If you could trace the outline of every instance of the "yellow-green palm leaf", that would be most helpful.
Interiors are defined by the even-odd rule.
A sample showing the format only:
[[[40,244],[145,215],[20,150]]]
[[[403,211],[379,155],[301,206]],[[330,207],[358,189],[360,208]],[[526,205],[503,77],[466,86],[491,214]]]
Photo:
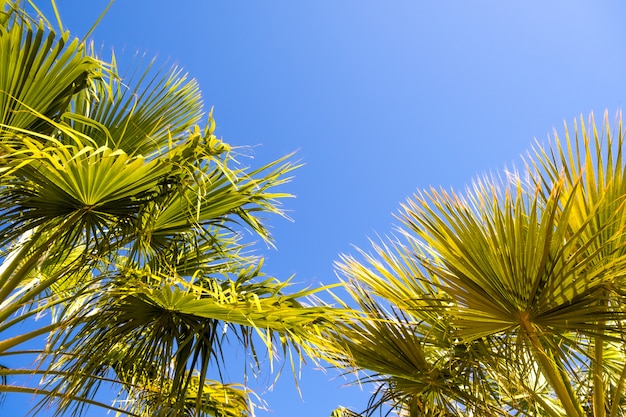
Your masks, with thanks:
[[[468,413],[478,401],[484,404],[481,415],[515,414],[563,416],[604,415],[619,416],[624,399],[624,367],[619,361],[625,345],[624,319],[625,221],[623,206],[626,186],[622,156],[623,134],[621,124],[614,140],[608,124],[602,137],[592,125],[593,139],[576,129],[576,139],[569,138],[548,148],[539,148],[526,165],[527,172],[509,172],[504,179],[489,177],[479,180],[463,194],[441,190],[418,193],[403,205],[401,235],[406,242],[375,247],[375,255],[365,255],[365,263],[348,256],[338,265],[354,299],[362,306],[364,316],[351,324],[343,337],[347,364],[379,373],[374,378],[387,384],[379,398],[395,404],[400,414],[421,415],[428,406],[431,413],[447,404],[447,412]],[[440,398],[429,394],[426,388],[439,387]],[[432,376],[446,376],[439,385]]]

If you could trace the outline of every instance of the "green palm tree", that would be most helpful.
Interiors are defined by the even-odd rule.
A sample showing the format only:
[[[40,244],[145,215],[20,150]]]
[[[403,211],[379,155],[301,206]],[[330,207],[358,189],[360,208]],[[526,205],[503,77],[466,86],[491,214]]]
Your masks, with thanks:
[[[221,377],[230,344],[243,346],[252,364],[260,367],[264,349],[271,360],[280,350],[295,366],[304,356],[321,357],[325,350],[322,329],[335,326],[346,313],[309,301],[317,290],[289,291],[289,282],[263,276],[262,261],[240,235],[246,228],[267,242],[272,242],[263,218],[269,214],[283,215],[278,202],[289,195],[276,190],[296,167],[288,155],[254,170],[236,162],[239,153],[214,135],[215,124],[210,112],[203,128],[203,105],[198,85],[179,70],[138,69],[127,76],[120,75],[114,58],[99,59],[86,45],[37,15],[33,19],[17,1],[3,0],[0,24],[0,249],[4,257],[0,269],[0,361],[8,365],[10,357],[34,353],[39,356],[32,366],[3,367],[0,391],[30,393],[41,397],[40,407],[53,406],[57,414],[79,415],[91,404],[134,416],[250,416],[254,397],[243,382],[230,384]],[[115,387],[119,393],[111,404],[96,396],[103,385]],[[38,376],[38,384],[19,382],[23,376]],[[31,344],[40,342],[33,352]]]
[[[386,244],[374,244],[372,253],[361,252],[360,258],[345,255],[337,265],[352,298],[360,307],[360,317],[347,322],[344,329],[334,334],[338,355],[348,372],[355,372],[360,382],[375,382],[377,389],[363,415],[390,406],[398,415],[415,416],[623,416],[626,408],[626,348],[624,327],[626,258],[626,180],[623,157],[624,133],[620,120],[614,132],[606,122],[600,134],[592,119],[588,130],[582,122],[561,140],[557,135],[548,147],[537,146],[526,162],[524,170],[478,180],[463,193],[433,189],[415,195],[402,206],[402,225]]]

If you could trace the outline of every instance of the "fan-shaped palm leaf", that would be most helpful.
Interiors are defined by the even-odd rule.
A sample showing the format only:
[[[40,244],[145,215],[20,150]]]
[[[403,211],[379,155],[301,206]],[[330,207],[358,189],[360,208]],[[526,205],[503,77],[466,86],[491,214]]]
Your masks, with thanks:
[[[51,133],[52,126],[29,110],[34,109],[48,119],[57,120],[66,110],[73,96],[88,87],[95,77],[99,77],[103,72],[103,63],[85,55],[85,45],[77,40],[71,40],[68,32],[58,35],[46,28],[43,22],[32,23],[29,17],[17,6],[19,1],[4,1],[3,6],[3,24],[0,28],[0,48],[2,55],[0,62],[0,126],[8,126],[36,131],[43,133]]]
[[[146,271],[132,271],[114,278],[109,286],[101,289],[91,304],[84,305],[80,330],[58,335],[51,343],[51,351],[56,352],[52,360],[54,373],[60,372],[63,378],[50,380],[50,390],[68,397],[90,398],[102,372],[109,368],[122,378],[124,391],[137,384],[144,386],[149,379],[153,388],[149,397],[162,404],[170,404],[179,409],[184,408],[195,377],[202,386],[212,370],[211,363],[219,364],[223,361],[224,337],[233,332],[255,353],[254,340],[259,339],[273,356],[276,343],[284,349],[295,349],[298,356],[306,353],[312,357],[320,357],[319,346],[323,346],[322,328],[336,327],[346,313],[323,307],[306,307],[297,300],[310,293],[305,291],[287,295],[281,294],[286,285],[275,280],[251,281],[260,273],[257,267],[235,281],[213,279],[209,277],[198,279],[197,284],[189,284],[184,280],[157,276]],[[59,409],[72,408],[73,401],[60,401]],[[198,402],[198,411],[208,404]]]
[[[0,269],[0,330],[6,330],[36,315],[49,313],[49,324],[0,342],[0,355],[18,355],[20,344],[52,331],[48,345],[36,351],[42,355],[35,368],[7,368],[1,375],[43,375],[41,387],[1,385],[0,391],[31,392],[43,396],[42,405],[53,404],[58,412],[84,412],[83,404],[97,404],[133,415],[178,414],[239,415],[248,413],[248,392],[209,381],[208,376],[222,376],[213,366],[223,360],[221,329],[225,324],[259,361],[252,341],[261,340],[272,356],[277,346],[297,358],[323,351],[322,325],[334,325],[339,318],[327,306],[304,307],[297,299],[310,293],[283,294],[287,282],[263,279],[254,264],[260,260],[242,251],[241,228],[249,228],[268,242],[271,238],[261,216],[268,213],[282,214],[277,202],[288,195],[274,188],[288,180],[287,174],[296,167],[286,157],[253,170],[238,164],[229,146],[214,136],[215,125],[210,113],[205,128],[196,126],[203,116],[198,85],[176,69],[162,73],[149,68],[126,79],[120,78],[114,61],[109,65],[87,55],[84,42],[68,43],[69,33],[59,39],[41,24],[36,24],[14,3],[4,3],[13,9],[2,17],[1,37],[0,78],[0,248],[6,256]],[[93,399],[101,383],[114,384],[129,402],[112,408]]]
[[[142,155],[146,157],[155,157],[178,145],[178,141],[188,136],[188,130],[201,121],[202,113],[202,102],[199,88],[195,80],[187,80],[187,76],[175,67],[165,72],[152,70],[152,63],[142,70],[139,64],[134,73],[124,80],[118,74],[113,55],[113,71],[108,77],[95,84],[93,90],[80,92],[72,102],[72,112],[65,113],[63,119],[75,130],[87,135],[99,146],[105,146],[115,149],[120,149],[131,155]]]
[[[403,206],[401,233],[408,243],[375,248],[377,256],[366,256],[366,264],[346,256],[338,266],[365,315],[347,331],[346,356],[355,367],[377,371],[388,386],[380,398],[397,402],[398,407],[411,415],[421,415],[418,408],[429,404],[430,413],[443,403],[462,405],[456,413],[469,411],[473,401],[483,401],[486,406],[480,413],[513,413],[582,416],[593,410],[594,415],[620,415],[624,389],[623,367],[611,352],[624,350],[624,308],[623,287],[625,265],[623,200],[626,190],[622,157],[623,135],[620,123],[617,141],[596,134],[593,141],[583,132],[581,138],[536,151],[536,160],[527,164],[528,173],[509,173],[505,181],[490,177],[477,182],[464,194],[433,190],[416,195]],[[429,376],[443,358],[462,367],[466,380],[448,377],[440,402],[423,394]],[[397,346],[415,345],[401,350],[414,356],[421,352],[419,362],[395,363],[407,353],[377,359],[372,352],[395,352]],[[403,384],[409,368],[417,375],[408,386]]]

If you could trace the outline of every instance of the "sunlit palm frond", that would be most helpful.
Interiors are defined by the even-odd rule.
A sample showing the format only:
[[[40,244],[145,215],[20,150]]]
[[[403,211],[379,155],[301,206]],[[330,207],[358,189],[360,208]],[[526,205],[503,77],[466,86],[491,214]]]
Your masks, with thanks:
[[[361,417],[361,415],[351,410],[344,407],[340,407],[332,411],[330,417]]]
[[[202,102],[199,88],[195,80],[188,80],[186,75],[179,69],[173,68],[167,71],[154,71],[152,67],[155,61],[142,70],[138,64],[134,73],[127,77],[118,76],[113,56],[113,71],[111,75],[95,84],[93,90],[81,92],[72,102],[72,111],[65,114],[64,119],[74,129],[92,138],[98,146],[105,146],[115,149],[120,149],[133,156],[140,155],[149,158],[155,157],[178,145],[180,140],[186,136],[188,130],[201,121],[202,113]]]
[[[140,378],[146,374],[133,367],[128,374],[133,377],[133,381],[124,381],[124,386],[128,397],[116,401],[126,413],[139,416],[152,417],[177,415],[192,416],[240,417],[254,416],[254,408],[262,408],[263,406],[253,401],[254,394],[248,389],[241,385],[233,384],[225,384],[212,380],[206,380],[194,373],[189,379],[189,384],[184,392],[180,393],[171,380],[162,384],[150,377],[142,379]],[[115,365],[119,375],[120,363]],[[204,381],[202,386],[200,381]]]
[[[380,384],[366,411],[366,416],[386,405],[391,405],[398,410],[404,410],[411,415],[434,413],[462,415],[461,410],[479,412],[494,412],[499,409],[491,391],[495,389],[477,365],[478,358],[472,357],[480,352],[480,356],[484,356],[486,348],[478,343],[464,344],[455,337],[449,316],[441,305],[451,305],[444,293],[437,291],[426,283],[424,272],[415,271],[416,275],[394,275],[394,267],[400,267],[398,263],[383,264],[371,256],[367,256],[369,267],[347,257],[339,267],[349,278],[348,290],[363,312],[363,316],[348,322],[338,336],[346,353],[346,364],[363,372],[358,381]],[[385,253],[384,259],[397,261],[409,253],[401,253],[406,247],[395,245],[394,249],[400,251],[394,254],[391,250],[376,246],[378,253]],[[390,295],[388,299],[381,294]]]
[[[58,35],[45,27],[43,23],[33,23],[12,5],[14,11],[0,28],[0,50],[4,51],[0,64],[0,127],[0,132],[5,135],[4,127],[21,128],[46,133],[52,133],[53,127],[44,119],[57,120],[66,111],[73,96],[89,87],[94,79],[100,77],[103,72],[103,63],[85,55],[84,45],[77,40],[71,40],[68,32]],[[32,109],[46,118],[43,119],[33,112]]]
[[[43,318],[34,329],[0,340],[0,356],[39,354],[34,365],[1,370],[0,377],[41,376],[38,388],[20,379],[16,384],[0,384],[0,392],[26,392],[41,396],[40,407],[52,406],[55,415],[84,413],[90,404],[127,415],[199,415],[236,416],[252,414],[249,390],[209,379],[222,376],[226,342],[241,343],[258,371],[263,349],[272,364],[280,352],[294,369],[306,357],[335,359],[332,349],[326,347],[323,329],[336,327],[350,313],[321,304],[306,305],[317,290],[290,292],[288,282],[262,276],[261,259],[246,251],[251,242],[240,235],[248,229],[267,242],[272,241],[263,216],[273,214],[284,215],[278,202],[290,194],[278,190],[295,167],[289,155],[255,169],[240,165],[232,148],[214,135],[215,123],[210,111],[204,128],[198,126],[204,116],[198,84],[177,69],[161,71],[140,67],[126,79],[119,75],[114,56],[108,64],[97,58],[82,41],[71,41],[68,32],[57,37],[44,17],[30,18],[19,2],[3,2],[0,20],[0,216],[0,250],[4,256],[0,271],[0,331],[14,330],[21,323]],[[96,395],[104,384],[120,389],[116,404],[103,404]],[[22,344],[47,337],[47,345],[21,352]],[[59,29],[63,27],[53,2]]]
[[[310,294],[306,291],[284,295],[285,284],[274,280],[250,281],[261,272],[256,268],[240,276],[236,281],[206,277],[191,285],[182,279],[156,275],[147,271],[130,271],[114,278],[110,285],[94,292],[93,304],[84,306],[80,330],[76,332],[60,333],[51,343],[51,352],[57,352],[51,360],[55,370],[73,376],[50,380],[50,390],[74,397],[91,398],[97,387],[97,376],[107,368],[111,369],[122,379],[122,388],[127,390],[130,379],[151,380],[156,385],[163,384],[150,395],[164,395],[178,407],[183,408],[193,380],[190,375],[196,375],[201,385],[213,373],[223,365],[225,344],[229,335],[249,349],[255,362],[259,360],[254,340],[261,343],[271,359],[279,348],[299,360],[305,357],[318,357],[323,347],[322,328],[336,327],[346,313],[325,307],[305,306],[298,299]],[[71,401],[60,404],[61,409],[73,406]],[[206,407],[207,403],[199,402],[196,407]]]
[[[4,192],[5,221],[12,225],[3,238],[7,244],[26,235],[26,245],[19,262],[20,273],[8,272],[8,278],[18,292],[37,265],[44,265],[55,250],[77,249],[88,276],[71,296],[64,284],[77,277],[76,271],[60,270],[36,285],[37,293],[24,293],[30,296],[51,291],[60,300],[52,327],[43,327],[43,333],[53,331],[74,335],[79,312],[86,314],[80,322],[83,329],[89,329],[82,343],[65,342],[50,352],[58,355],[57,367],[82,356],[88,363],[62,371],[62,379],[53,378],[45,392],[61,411],[88,402],[99,388],[100,374],[110,361],[97,352],[111,352],[114,346],[102,346],[113,335],[102,320],[108,311],[110,320],[118,320],[120,312],[131,306],[140,306],[155,314],[156,327],[150,331],[151,322],[138,323],[135,317],[127,316],[137,332],[125,335],[142,341],[146,335],[155,346],[125,352],[134,364],[156,359],[163,381],[169,381],[182,399],[188,392],[190,379],[186,376],[198,366],[200,374],[205,379],[210,362],[222,356],[219,329],[224,322],[236,324],[241,331],[240,340],[249,344],[255,334],[260,336],[273,356],[274,342],[299,358],[305,352],[313,356],[308,339],[321,338],[317,320],[328,315],[328,309],[284,310],[304,293],[281,296],[282,284],[272,283],[264,293],[258,284],[244,284],[249,278],[238,280],[236,285],[202,287],[217,301],[211,312],[209,299],[203,300],[195,312],[178,311],[185,318],[182,323],[161,322],[172,306],[167,301],[184,304],[210,296],[199,294],[180,298],[180,286],[186,288],[209,272],[235,273],[247,266],[251,258],[238,256],[242,247],[233,228],[239,218],[266,239],[270,237],[253,211],[280,213],[275,201],[286,194],[267,192],[271,187],[282,183],[284,174],[294,168],[282,160],[269,164],[267,178],[254,178],[242,169],[224,174],[226,164],[214,167],[212,177],[201,172],[199,178],[189,174],[193,166],[192,155],[186,155],[190,163],[183,167],[171,158],[146,160],[104,147],[64,145],[50,137],[47,148],[32,141],[28,151],[16,151],[23,160],[8,173]],[[158,282],[152,280],[143,287],[124,274],[117,276],[113,292],[107,284],[110,271],[134,265],[140,268],[154,266],[154,271],[163,274]],[[127,245],[142,240],[150,247],[133,263],[123,263]],[[180,368],[169,375],[171,355],[179,357]],[[187,334],[189,339],[168,338],[167,326],[178,335]],[[67,343],[71,346],[82,346],[67,356]],[[258,309],[257,302],[259,296],[274,297],[258,302],[265,307]],[[88,354],[86,340],[97,346]],[[69,390],[68,401],[58,400]],[[302,328],[312,322],[314,330]],[[96,316],[103,328],[92,321]],[[77,375],[72,384],[68,375]],[[11,286],[2,287],[10,295]],[[244,293],[232,292],[236,286]],[[198,165],[199,170],[212,165]],[[281,335],[278,343],[274,334]],[[179,272],[188,275],[184,280]],[[208,406],[204,401],[198,407]]]
[[[584,223],[588,234],[601,233],[600,240],[609,245],[605,250],[605,256],[613,256],[612,250],[624,253],[624,233],[619,233],[626,222],[626,215],[623,209],[626,192],[626,178],[623,159],[624,133],[620,116],[613,132],[606,114],[600,133],[591,114],[588,131],[582,117],[579,125],[574,123],[573,138],[566,127],[563,141],[555,131],[553,143],[548,147],[538,145],[527,163],[528,169],[537,184],[548,184],[561,175],[564,180],[563,198],[569,198],[569,194],[575,194],[570,221],[573,230],[581,229]]]
[[[102,240],[104,236],[116,234],[115,240],[120,240],[120,231],[129,229],[137,215],[142,202],[154,196],[158,189],[158,183],[168,174],[168,167],[154,161],[146,162],[141,158],[131,157],[120,151],[115,152],[108,148],[92,149],[60,146],[41,149],[33,148],[32,155],[24,157],[27,163],[13,173],[13,177],[3,189],[0,197],[3,213],[3,223],[11,224],[11,229],[6,229],[3,245],[29,230],[40,226],[49,227],[71,220],[72,224],[65,224],[69,246],[85,243],[85,239]]]
[[[625,267],[623,198],[626,192],[622,155],[623,139],[621,123],[615,142],[608,133],[602,139],[593,127],[594,141],[583,132],[581,140],[558,143],[552,148],[536,150],[536,161],[527,162],[528,173],[511,173],[505,181],[492,177],[479,180],[464,194],[434,190],[417,194],[403,206],[401,235],[406,238],[406,244],[374,245],[375,256],[365,255],[365,264],[346,256],[338,267],[365,316],[347,331],[346,355],[356,367],[380,372],[382,380],[393,381],[398,369],[414,369],[423,378],[438,361],[427,354],[430,345],[453,352],[451,357],[471,368],[474,376],[463,383],[451,382],[461,393],[446,392],[443,397],[452,402],[480,398],[509,413],[558,416],[563,414],[581,416],[590,411],[610,410],[617,417],[624,390],[624,371],[608,348],[624,350],[624,301],[622,287]],[[422,352],[421,367],[408,363],[391,366],[406,354],[392,354],[384,360],[375,357],[374,352],[395,352],[394,346],[416,345],[401,351]],[[410,414],[413,390],[408,385],[397,392],[408,397],[396,406]],[[388,394],[380,394],[385,401],[393,399]],[[464,349],[470,356],[459,355]]]
[[[567,326],[566,321],[580,329],[588,325],[591,333],[597,328],[595,321],[607,319],[605,314],[620,314],[608,305],[605,311],[598,310],[594,304],[599,294],[609,285],[625,259],[615,259],[608,263],[598,250],[584,251],[597,242],[597,234],[584,235],[585,225],[574,233],[570,232],[568,221],[573,199],[566,200],[561,207],[561,185],[556,183],[545,204],[533,199],[520,185],[507,191],[502,201],[490,184],[480,185],[468,204],[461,203],[458,196],[437,193],[408,202],[404,217],[410,230],[423,239],[432,256],[432,260],[424,260],[425,265],[445,282],[446,292],[462,307],[457,316],[457,324],[469,332],[461,337],[482,337],[481,333],[490,334],[516,327],[527,318],[552,326]],[[562,314],[570,314],[559,323]]]
[[[467,204],[459,203],[460,199],[453,195],[433,194],[430,199],[438,211],[428,208],[426,199],[410,202],[405,217],[412,230],[426,242],[433,258],[428,267],[446,283],[446,291],[454,300],[458,308],[453,314],[459,337],[467,340],[509,334],[499,341],[509,346],[522,346],[530,349],[568,413],[578,413],[582,411],[581,399],[570,388],[562,374],[577,368],[569,352],[561,348],[558,335],[565,336],[570,332],[580,332],[596,336],[602,333],[611,319],[619,319],[623,313],[620,307],[598,304],[624,259],[606,262],[598,250],[584,251],[591,246],[602,247],[596,240],[597,234],[582,233],[588,222],[572,233],[569,221],[573,199],[561,199],[561,182],[556,182],[544,203],[531,199],[532,194],[520,185],[505,193],[503,202],[491,184],[479,184]]]
[[[565,179],[563,197],[572,200],[572,214],[569,218],[570,227],[575,231],[581,230],[589,244],[580,248],[580,252],[590,253],[595,252],[600,253],[604,264],[609,265],[606,269],[607,289],[597,303],[602,310],[610,306],[619,310],[623,304],[623,288],[624,280],[623,267],[620,262],[626,252],[625,237],[626,218],[624,207],[626,192],[626,181],[623,156],[624,136],[621,114],[617,117],[617,124],[612,130],[606,113],[600,133],[591,114],[588,129],[581,117],[580,124],[574,123],[573,134],[565,126],[565,139],[561,140],[555,131],[554,143],[547,147],[537,146],[527,166],[534,181],[539,184],[550,183],[558,174]],[[594,412],[599,413],[612,401],[612,413],[616,412],[624,398],[624,390],[621,384],[613,385],[612,398],[609,402],[605,397],[606,389],[604,385],[607,377],[601,365],[593,366],[593,402]],[[609,346],[605,340],[607,334],[613,335],[616,329],[622,334],[620,317],[608,317],[599,324],[598,332],[603,335],[593,342],[593,361],[598,364],[604,364],[605,347]]]
[[[231,170],[225,175],[222,168],[217,168],[205,174],[200,184],[193,181],[188,184],[173,184],[174,187],[183,186],[182,192],[175,195],[160,204],[160,210],[155,217],[152,226],[156,233],[176,232],[182,230],[189,230],[190,226],[223,225],[228,226],[229,222],[236,222],[237,218],[260,234],[264,238],[269,238],[267,231],[254,215],[261,212],[282,214],[277,204],[278,200],[290,196],[285,193],[276,193],[269,191],[287,181],[286,175],[297,167],[282,158],[248,174],[243,169]]]
[[[83,247],[72,248],[53,246],[49,249],[56,256],[39,256],[35,268],[28,268],[13,291],[9,292],[0,305],[0,333],[27,320],[33,316],[54,316],[57,305],[62,305],[65,311],[70,303],[80,308],[84,288],[89,285],[93,279],[91,275],[93,264],[85,256]],[[12,346],[6,341],[0,341],[0,352],[4,352]],[[10,256],[2,263],[1,268],[11,268],[11,261]],[[12,280],[5,280],[4,287],[11,286]],[[63,326],[60,322],[57,326]]]

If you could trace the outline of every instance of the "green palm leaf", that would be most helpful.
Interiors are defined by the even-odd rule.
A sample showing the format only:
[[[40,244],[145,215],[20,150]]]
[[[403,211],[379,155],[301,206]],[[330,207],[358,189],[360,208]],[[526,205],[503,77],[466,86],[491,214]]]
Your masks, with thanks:
[[[214,135],[215,125],[210,112],[204,129],[196,125],[204,115],[198,85],[179,70],[155,71],[149,66],[124,79],[118,74],[114,56],[110,65],[87,55],[84,42],[69,42],[69,33],[59,37],[26,15],[17,2],[3,3],[11,9],[2,15],[0,36],[0,108],[0,249],[6,255],[0,268],[0,331],[12,329],[36,316],[48,314],[52,321],[33,330],[0,340],[0,356],[40,354],[34,367],[4,369],[0,376],[42,375],[40,387],[1,384],[1,392],[29,392],[41,396],[41,407],[52,405],[56,413],[82,414],[92,404],[130,415],[248,415],[252,413],[249,390],[220,382],[224,358],[224,325],[232,342],[243,344],[256,366],[261,366],[255,344],[265,345],[271,362],[280,348],[294,368],[306,356],[317,357],[325,350],[322,327],[335,325],[343,315],[326,306],[304,306],[299,300],[314,293],[306,291],[286,294],[287,282],[262,278],[260,263],[240,237],[242,229],[250,229],[267,242],[272,242],[263,216],[271,213],[283,215],[278,201],[290,195],[276,191],[295,167],[289,155],[254,170],[236,163],[234,151]],[[114,385],[126,402],[103,404],[95,398],[102,385]],[[48,344],[32,352],[19,351],[21,344],[48,334]]]
[[[61,372],[64,378],[51,380],[50,391],[70,397],[92,398],[99,377],[108,367],[120,377],[125,391],[138,384],[142,386],[151,381],[150,397],[163,404],[170,404],[179,409],[184,407],[196,380],[201,386],[205,383],[213,366],[222,367],[225,338],[232,333],[238,340],[242,340],[253,353],[259,351],[254,346],[254,340],[259,340],[268,351],[271,359],[279,345],[285,352],[293,350],[297,356],[319,357],[323,345],[322,328],[337,327],[345,313],[324,307],[304,306],[297,299],[310,294],[306,291],[284,296],[282,292],[286,284],[273,280],[249,282],[260,273],[256,267],[234,281],[214,279],[206,276],[195,284],[186,284],[184,280],[158,276],[145,271],[131,271],[112,280],[110,285],[99,290],[91,303],[84,305],[80,332],[59,333],[51,342],[51,351],[56,352],[52,360],[55,372]],[[69,401],[59,404],[60,409],[72,408],[74,402]],[[199,411],[208,404],[200,400],[196,407]],[[144,401],[131,395],[130,401]]]
[[[374,371],[375,379],[387,385],[378,398],[393,403],[400,414],[419,415],[427,408],[431,414],[447,403],[446,412],[467,413],[476,402],[485,403],[480,415],[521,413],[525,415],[620,415],[624,394],[624,367],[619,363],[624,345],[624,254],[624,196],[626,192],[622,155],[623,135],[621,124],[615,141],[607,124],[604,138],[592,127],[593,140],[583,131],[549,148],[538,148],[525,173],[508,173],[505,180],[489,177],[476,182],[463,194],[435,190],[419,193],[403,205],[401,234],[407,242],[373,247],[376,255],[364,255],[365,263],[346,256],[338,266],[351,294],[364,313],[336,338],[345,344],[345,360],[349,366]],[[430,377],[443,374],[442,363],[455,363],[457,368],[446,367],[446,381],[438,384]],[[425,387],[442,387],[436,396],[427,394]]]
[[[12,12],[3,14],[5,19],[0,29],[0,49],[4,55],[0,63],[0,126],[8,126],[47,133],[51,133],[52,127],[29,109],[34,109],[48,119],[57,120],[66,110],[73,96],[88,87],[95,77],[99,77],[103,70],[102,63],[85,55],[84,45],[76,40],[70,41],[70,35],[66,32],[59,36],[46,28],[42,22],[35,24],[11,2],[5,2]]]
[[[177,145],[181,138],[186,138],[190,129],[199,122],[202,115],[202,102],[199,88],[195,80],[187,80],[187,76],[175,68],[165,72],[152,70],[152,63],[142,70],[138,65],[134,73],[123,79],[118,76],[114,56],[113,57],[113,71],[109,77],[95,84],[93,90],[80,92],[72,102],[72,112],[65,113],[63,119],[74,129],[91,138],[98,145],[122,150],[131,155],[143,155],[147,157],[154,157]]]

